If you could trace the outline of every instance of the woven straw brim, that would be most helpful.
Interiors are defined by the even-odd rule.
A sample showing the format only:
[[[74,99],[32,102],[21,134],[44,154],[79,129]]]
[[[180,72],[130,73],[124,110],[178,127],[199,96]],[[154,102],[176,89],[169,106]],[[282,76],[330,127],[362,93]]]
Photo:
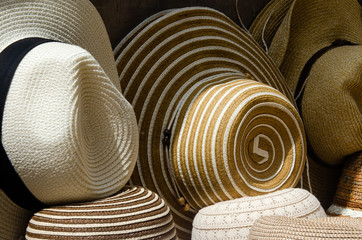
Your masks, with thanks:
[[[23,38],[38,37],[55,40],[80,46],[90,52],[99,63],[118,89],[120,88],[116,70],[110,41],[105,27],[101,17],[96,9],[89,0],[84,0],[71,1],[57,0],[52,1],[44,0],[30,1],[18,0],[0,1],[0,51],[12,43]]]
[[[362,152],[357,152],[359,153],[354,154],[348,158],[345,164],[342,174],[340,178],[335,196],[332,205],[328,208],[327,213],[331,215],[342,216],[357,217],[362,218]]]
[[[291,6],[294,0],[272,0],[267,4],[257,16],[251,25],[249,30],[252,35],[257,42],[264,48],[268,48],[270,45],[274,36],[285,17]]]
[[[285,189],[260,196],[248,197],[227,201],[220,202],[208,207],[201,209],[197,214],[193,222],[192,239],[248,239],[249,231],[255,220],[263,216],[270,216],[274,215],[304,218],[308,218],[327,217],[318,200],[313,195],[306,191],[301,189]]]
[[[362,8],[356,0],[335,0],[331,1],[315,0],[295,0],[290,11],[291,16],[278,27],[282,29],[288,29],[288,31],[283,30],[276,33],[272,41],[269,52],[273,60],[282,58],[280,61],[280,69],[290,89],[294,92],[301,72],[304,66],[311,56],[319,50],[332,44],[335,40],[340,39],[346,40],[356,44],[362,44],[362,23],[360,13]],[[281,48],[280,43],[284,43],[286,42]]]
[[[333,239],[337,240],[344,239],[361,239],[362,233],[362,219],[343,218],[335,217],[308,219],[287,217],[283,216],[269,216],[260,218],[254,223],[250,231],[250,235],[249,239],[254,240],[264,240],[299,239]]]
[[[96,239],[176,239],[176,231],[170,210],[163,200],[156,194],[146,189],[138,187],[132,187],[114,196],[93,202],[47,208],[38,212],[32,217],[26,230],[26,239],[83,239],[87,238]]]
[[[182,128],[180,124],[187,114],[187,108],[203,91],[219,88],[220,92],[214,99],[225,99],[224,103],[231,102],[229,97],[238,95],[240,103],[244,98],[246,110],[253,104],[246,104],[260,93],[260,106],[264,97],[266,104],[264,109],[273,108],[281,117],[273,117],[271,111],[265,112],[271,122],[275,119],[279,122],[267,130],[272,134],[281,131],[280,138],[276,136],[261,138],[260,145],[270,150],[270,156],[273,156],[273,147],[281,146],[285,135],[288,150],[282,147],[275,151],[275,157],[282,153],[289,154],[286,162],[279,162],[270,171],[280,177],[279,181],[288,183],[280,186],[276,183],[263,193],[274,190],[280,187],[290,187],[295,184],[301,173],[305,158],[304,135],[299,117],[295,110],[292,97],[279,72],[271,60],[250,36],[224,15],[212,9],[195,7],[176,10],[142,23],[134,33],[129,35],[117,49],[123,49],[116,57],[122,88],[126,97],[134,106],[140,130],[140,153],[136,169],[132,177],[132,183],[140,184],[160,194],[169,204],[173,212],[177,227],[183,237],[189,238],[194,211],[185,212],[177,202],[180,195],[173,186],[173,175],[177,172],[177,184],[194,209],[219,201],[251,194],[250,189],[231,190],[231,195],[227,190],[218,188],[215,192],[212,187],[205,191],[203,184],[207,184],[206,175],[214,171],[208,167],[207,173],[203,170],[191,169],[190,179],[182,179],[181,174],[187,173],[188,163],[182,162],[178,165],[175,151],[176,136],[183,137],[188,131],[178,131]],[[170,150],[171,156],[167,153],[167,147],[162,144],[163,130],[172,128],[173,133]],[[194,186],[203,194],[196,198],[195,192],[182,186],[191,186],[198,176],[202,176],[201,184]],[[238,171],[241,166],[234,168],[234,163],[231,159],[228,163],[231,169]],[[247,88],[251,89],[250,94],[257,94],[245,100]],[[239,133],[251,138],[241,126]],[[249,118],[261,122],[254,112]],[[253,78],[272,87],[249,80],[245,78]],[[278,138],[274,146],[268,140]],[[215,116],[222,112],[207,112]],[[218,104],[213,102],[210,107],[215,108]],[[236,120],[232,131],[238,127]],[[234,181],[228,175],[225,180]],[[197,128],[190,127],[193,134]],[[252,143],[245,148],[253,148]],[[283,177],[275,173],[283,172]],[[240,181],[239,172],[236,177]],[[218,180],[214,185],[220,185]],[[207,197],[208,192],[213,196]],[[224,160],[219,164],[226,164]],[[235,117],[240,120],[240,115]],[[210,95],[206,99],[211,100]]]
[[[301,107],[302,117],[309,142],[317,156],[328,164],[333,165],[341,164],[344,161],[345,157],[362,150],[362,114],[361,110],[362,104],[362,45],[355,46],[343,46],[330,50],[322,56],[314,63],[309,75],[305,89]]]
[[[26,210],[19,207],[10,200],[2,190],[0,190],[0,235],[2,239],[20,239],[24,236],[27,225],[33,214],[32,212]]]

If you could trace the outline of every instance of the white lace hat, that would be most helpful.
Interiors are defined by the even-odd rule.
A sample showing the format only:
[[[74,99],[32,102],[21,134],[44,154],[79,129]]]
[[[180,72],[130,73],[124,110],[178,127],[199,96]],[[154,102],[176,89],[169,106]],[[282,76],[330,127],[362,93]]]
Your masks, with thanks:
[[[289,188],[260,196],[250,197],[246,197],[238,199],[220,202],[202,209],[197,213],[193,222],[192,239],[248,239],[250,229],[255,221],[262,216],[286,216],[302,218],[309,218],[326,217],[326,214],[319,201],[312,194],[305,190],[296,188]]]
[[[19,228],[28,219],[25,215],[46,205],[63,204],[72,202],[87,201],[111,195],[120,190],[129,179],[136,161],[138,148],[138,132],[134,112],[131,106],[122,95],[109,39],[101,18],[92,4],[86,0],[49,1],[45,0],[28,1],[20,0],[0,1],[0,57],[1,67],[0,72],[1,90],[1,174],[0,235],[10,238],[17,237]],[[23,208],[28,210],[16,216],[23,216],[15,220],[12,215]]]

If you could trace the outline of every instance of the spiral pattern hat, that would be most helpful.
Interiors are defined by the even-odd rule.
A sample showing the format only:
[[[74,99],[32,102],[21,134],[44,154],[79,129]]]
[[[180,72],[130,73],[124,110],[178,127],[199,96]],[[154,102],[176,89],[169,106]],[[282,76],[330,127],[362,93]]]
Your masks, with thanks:
[[[333,239],[337,240],[346,239],[361,239],[362,233],[362,219],[332,217],[311,219],[287,217],[288,216],[266,216],[258,219],[253,225],[250,231],[249,239],[254,240],[264,240],[301,239]]]
[[[176,231],[171,212],[169,208],[161,198],[156,194],[146,189],[138,187],[129,187],[120,193],[104,199],[91,202],[53,207],[41,210],[32,217],[26,231],[26,239],[84,239],[86,238],[95,239],[176,239]]]
[[[280,73],[271,60],[250,36],[220,12],[208,8],[192,7],[163,12],[151,17],[143,22],[120,43],[114,51],[122,88],[125,96],[132,104],[136,112],[140,134],[140,148],[138,161],[131,182],[153,190],[166,200],[172,210],[180,238],[190,238],[193,218],[198,209],[222,201],[247,196],[259,195],[296,185],[304,168],[305,154],[305,141],[303,127],[289,91]]]
[[[220,202],[210,206],[201,209],[197,214],[193,222],[192,239],[248,239],[250,229],[255,221],[262,216],[287,216],[303,218],[309,218],[326,217],[324,210],[318,200],[306,190],[295,188],[291,188],[278,191],[260,196],[248,197],[232,200]]]
[[[11,234],[10,239],[16,239],[26,230],[18,231],[29,219],[29,212],[37,211],[46,206],[51,205],[94,200],[115,194],[126,184],[134,168],[138,151],[138,130],[133,108],[122,95],[109,39],[101,18],[92,4],[86,0],[70,1],[58,1],[38,0],[34,1],[10,0],[0,2],[0,93],[1,138],[0,157],[0,191],[1,211],[0,232]]]

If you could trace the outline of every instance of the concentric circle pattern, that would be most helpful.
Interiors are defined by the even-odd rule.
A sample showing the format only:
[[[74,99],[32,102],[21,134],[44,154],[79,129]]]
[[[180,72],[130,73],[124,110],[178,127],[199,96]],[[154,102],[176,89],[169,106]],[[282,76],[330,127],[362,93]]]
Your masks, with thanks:
[[[300,136],[303,134],[296,110],[282,94],[269,86],[250,80],[215,75],[215,76],[204,79],[200,87],[186,94],[187,101],[183,104],[174,126],[171,160],[177,182],[184,196],[193,207],[198,209],[220,201],[237,198],[243,196],[252,196],[270,192],[296,184],[303,168],[302,161],[304,151]]]
[[[221,200],[243,195],[243,192],[255,187],[263,190],[260,184],[265,178],[262,172],[271,159],[260,168],[258,154],[246,157],[247,161],[243,161],[248,168],[243,170],[240,159],[245,157],[243,153],[259,134],[259,147],[276,158],[284,154],[286,163],[282,170],[274,169],[274,173],[286,184],[273,183],[268,186],[274,189],[292,184],[299,178],[305,156],[303,146],[305,141],[300,121],[292,104],[286,104],[287,101],[294,101],[279,72],[271,60],[252,38],[222,13],[208,8],[193,7],[169,11],[148,19],[131,32],[116,48],[115,55],[122,88],[125,96],[135,109],[140,131],[140,153],[136,169],[131,179],[134,184],[139,184],[157,192],[167,201],[174,215],[179,237],[189,239],[191,232],[191,222],[198,208]],[[238,104],[228,99],[236,96],[240,104],[245,97],[238,91],[248,87],[252,89],[257,82],[265,83],[273,87],[264,86],[266,99],[270,98],[276,101],[271,110],[288,117],[287,123],[283,120],[269,117],[277,126],[267,127],[258,123],[259,119],[248,104],[238,109]],[[205,177],[201,181],[198,177],[206,174],[204,167],[211,171],[219,166],[214,165],[210,159],[208,166],[199,166],[190,160],[196,157],[211,158],[213,153],[202,150],[201,146],[217,140],[217,150],[220,154],[217,161],[225,171],[228,166],[227,179],[220,179],[213,172],[213,179]],[[202,93],[202,89],[213,88],[212,83],[216,87],[220,84],[221,91],[229,91],[219,103],[212,97],[221,98],[223,93],[215,94],[216,89],[210,92],[206,100],[195,96]],[[210,121],[208,126],[200,125],[192,120],[193,116],[201,117],[206,125],[208,118],[202,115],[203,109],[207,109],[207,115],[220,117],[220,122]],[[275,141],[279,136],[293,131],[297,132],[285,137],[288,142],[283,152],[276,148],[281,145],[280,141]],[[220,191],[226,184],[239,181],[249,183],[229,191]],[[187,212],[177,203],[181,195],[185,195],[187,201],[191,203],[191,210]],[[202,105],[196,114],[190,112],[186,115],[186,107],[193,106],[193,101],[201,101]],[[187,129],[183,129],[180,124],[187,115],[194,124]],[[170,145],[161,143],[166,129],[171,132]],[[220,132],[212,132],[206,136],[198,128],[212,130],[218,125]],[[241,172],[257,178],[245,181],[241,177]],[[189,192],[197,189],[203,194],[199,197],[191,196]],[[242,113],[251,112],[243,124],[239,123],[243,118]],[[288,174],[277,174],[278,171],[292,173],[291,177],[296,179],[287,180]],[[255,112],[265,108],[261,100]],[[178,152],[177,142],[179,137],[182,143]],[[256,81],[243,81],[247,78],[252,78]],[[266,128],[270,133],[260,134]],[[250,92],[257,94],[258,87]],[[228,108],[221,106],[230,103]],[[253,168],[262,173],[256,174]],[[275,115],[268,111],[266,115]],[[248,125],[248,132],[243,129]],[[282,165],[279,158],[275,160]],[[298,174],[294,175],[293,167]],[[201,156],[203,152],[209,156]],[[253,182],[259,182],[259,186]]]
[[[176,231],[170,210],[163,200],[156,194],[146,189],[138,187],[132,187],[114,196],[100,200],[92,202],[62,206],[53,207],[37,212],[30,221],[26,233],[26,239],[83,239],[87,238],[96,239],[176,239]]]

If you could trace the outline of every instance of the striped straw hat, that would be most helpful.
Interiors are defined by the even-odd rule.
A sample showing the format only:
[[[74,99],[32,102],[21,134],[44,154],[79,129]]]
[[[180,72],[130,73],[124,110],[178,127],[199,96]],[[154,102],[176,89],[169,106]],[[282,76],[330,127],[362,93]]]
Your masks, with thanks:
[[[258,219],[253,225],[250,231],[249,240],[264,240],[303,239],[333,239],[337,240],[348,239],[361,239],[362,233],[362,219],[344,218],[333,217],[309,219],[288,217],[284,216],[266,216]]]
[[[335,165],[341,168],[346,156],[362,150],[362,115],[361,110],[362,104],[361,85],[362,46],[362,30],[361,5],[355,0],[334,0],[330,1],[316,0],[294,0],[291,4],[288,12],[274,9],[270,10],[265,9],[253,24],[253,36],[261,35],[262,29],[258,20],[267,18],[264,14],[271,11],[283,12],[285,16],[279,27],[266,25],[263,35],[270,35],[265,32],[276,32],[270,44],[269,53],[278,66],[285,77],[288,85],[294,93],[304,124],[308,139],[308,155],[312,161],[316,161],[321,165],[326,164],[326,172],[330,171],[327,166]],[[270,6],[276,6],[279,0],[273,0]],[[333,175],[335,170],[331,170],[331,176]],[[323,177],[330,180],[329,176]]]
[[[138,161],[130,182],[141,185],[160,194],[167,202],[172,210],[180,238],[190,238],[193,218],[198,209],[221,201],[247,196],[259,195],[296,185],[302,173],[306,156],[305,141],[302,123],[296,110],[291,94],[285,84],[281,75],[271,60],[250,36],[220,12],[208,8],[190,7],[160,13],[144,21],[121,42],[114,51],[122,88],[125,96],[133,105],[137,116],[140,135],[140,148]]]
[[[30,1],[20,0],[0,1],[0,104],[1,127],[0,168],[0,234],[16,240],[19,234],[24,234],[25,228],[19,233],[20,227],[29,221],[29,213],[40,209],[47,205],[64,204],[73,202],[88,201],[109,196],[119,191],[128,181],[136,162],[138,151],[138,130],[133,108],[120,92],[120,85],[109,39],[101,18],[94,6],[87,0],[57,0],[53,1],[43,0]]]
[[[296,217],[303,218],[309,218],[326,217],[325,212],[318,200],[306,190],[295,188],[289,188],[260,196],[248,197],[232,200],[220,202],[210,206],[201,209],[197,214],[193,222],[192,239],[248,239],[249,231],[255,220],[263,216],[268,216],[275,215]]]
[[[46,208],[36,213],[31,219],[26,231],[26,239],[67,239],[71,240],[82,239],[158,239],[176,239],[176,230],[170,209],[158,195],[146,189],[138,187],[129,187],[118,194],[107,198],[91,202],[61,206]]]
[[[328,208],[327,213],[331,215],[341,216],[356,217],[362,218],[362,152],[357,152],[359,153],[354,154],[347,159],[346,163],[339,181],[337,189],[332,205]]]

